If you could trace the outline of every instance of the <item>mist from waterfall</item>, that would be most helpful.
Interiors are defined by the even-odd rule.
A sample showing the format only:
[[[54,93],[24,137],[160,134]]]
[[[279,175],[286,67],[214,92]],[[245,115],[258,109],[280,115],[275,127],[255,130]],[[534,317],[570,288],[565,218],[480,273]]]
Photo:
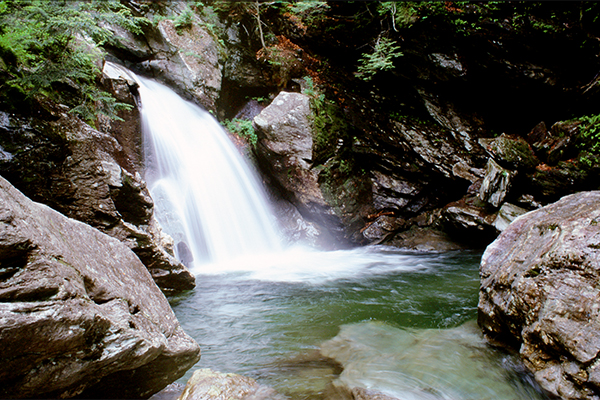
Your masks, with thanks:
[[[189,267],[193,259],[193,270],[204,264],[217,263],[241,257],[273,252],[280,249],[280,239],[264,192],[256,175],[230,140],[221,126],[210,113],[185,100],[164,85],[142,77],[135,77],[139,87],[146,169],[146,180],[155,203],[155,214],[163,229],[174,239],[176,256]]]

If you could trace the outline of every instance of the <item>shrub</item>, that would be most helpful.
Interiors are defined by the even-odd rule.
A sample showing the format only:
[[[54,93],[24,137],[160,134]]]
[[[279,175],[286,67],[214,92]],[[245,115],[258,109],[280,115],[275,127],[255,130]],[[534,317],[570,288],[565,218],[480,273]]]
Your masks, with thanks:
[[[90,123],[97,114],[103,114],[115,119],[117,110],[131,107],[116,101],[111,95],[98,89],[95,81],[100,74],[99,66],[103,54],[95,47],[115,41],[113,32],[100,24],[104,23],[117,24],[137,33],[141,33],[141,24],[146,23],[145,19],[133,17],[128,9],[115,0],[65,1],[25,0],[1,0],[0,5],[0,56],[6,63],[5,78],[1,83],[4,88],[12,92],[20,92],[27,98],[38,96],[46,96],[57,102],[72,106],[72,111]]]

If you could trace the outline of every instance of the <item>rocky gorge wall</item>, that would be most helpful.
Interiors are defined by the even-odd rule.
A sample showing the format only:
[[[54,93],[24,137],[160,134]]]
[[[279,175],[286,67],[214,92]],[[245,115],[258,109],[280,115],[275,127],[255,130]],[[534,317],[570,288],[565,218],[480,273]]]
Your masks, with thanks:
[[[582,16],[584,2],[561,3],[528,8],[519,1],[482,16],[477,9],[444,3],[444,15],[416,15],[411,25],[395,26],[372,5],[357,2],[331,2],[318,13],[306,14],[264,5],[261,16],[266,38],[259,35],[256,14],[241,6],[219,7],[217,3],[125,1],[133,11],[154,21],[138,36],[112,26],[120,44],[106,46],[106,58],[168,84],[186,98],[206,108],[222,121],[237,119],[253,125],[255,145],[239,138],[242,148],[260,168],[290,240],[305,240],[325,248],[381,243],[418,250],[441,250],[487,246],[518,216],[554,202],[570,193],[598,189],[598,162],[584,134],[585,122],[574,118],[592,113],[598,101],[596,29]],[[172,245],[153,218],[152,201],[144,185],[137,109],[120,114],[124,121],[97,120],[95,129],[81,121],[63,106],[42,100],[28,111],[0,110],[0,174],[26,195],[119,240],[134,251],[167,295],[194,287],[194,277],[173,256]],[[531,331],[549,320],[520,315],[498,319],[499,312],[513,316],[523,311],[523,304],[510,304],[507,312],[487,298],[486,289],[482,289],[480,323],[491,337],[501,335],[511,345],[518,347],[547,389],[566,398],[593,398],[597,389],[595,347],[581,347],[562,327],[544,326],[547,337]],[[356,71],[361,54],[383,35],[395,39],[403,51],[391,70],[378,72],[369,82],[358,78]],[[135,84],[105,76],[101,84],[120,100],[135,106]],[[459,29],[444,16],[463,16],[467,27]],[[483,283],[498,296],[509,283]],[[84,389],[77,384],[53,390],[71,394]],[[563,307],[553,292],[544,292],[549,303]],[[21,257],[10,245],[4,254],[8,260]],[[593,259],[585,265],[592,277],[598,263]],[[569,298],[564,308],[570,310],[577,301]],[[489,255],[481,266],[485,276],[489,263]],[[89,304],[89,294],[75,292]],[[547,226],[558,224],[550,215]],[[485,318],[483,310],[497,310]],[[557,29],[539,29],[541,23]]]
[[[409,248],[438,249],[485,246],[516,216],[557,200],[565,194],[597,188],[595,154],[579,157],[587,146],[578,117],[589,113],[598,96],[594,64],[598,51],[587,39],[598,33],[582,19],[578,25],[569,19],[583,11],[582,3],[528,6],[520,3],[513,10],[496,4],[494,10],[446,5],[438,14],[414,17],[412,24],[391,27],[390,17],[363,17],[378,5],[331,3],[300,12],[290,5],[264,6],[258,15],[247,5],[172,3],[163,7],[131,1],[131,7],[160,22],[148,28],[144,37],[126,36],[119,46],[107,50],[130,68],[170,84],[184,96],[214,113],[222,121],[252,122],[257,142],[246,150],[254,155],[274,196],[295,206],[293,214],[281,212],[280,219],[304,232],[300,236],[326,247],[374,243],[385,243]],[[394,69],[377,73],[369,82],[358,78],[356,70],[361,51],[383,34],[401,44],[402,56],[394,59]],[[256,15],[262,18],[264,38],[257,32]],[[556,33],[538,27],[541,23],[557,25]],[[186,25],[177,16],[190,11]],[[456,28],[457,15],[466,27]],[[291,109],[299,110],[297,118],[289,115]],[[297,224],[298,211],[304,222]]]

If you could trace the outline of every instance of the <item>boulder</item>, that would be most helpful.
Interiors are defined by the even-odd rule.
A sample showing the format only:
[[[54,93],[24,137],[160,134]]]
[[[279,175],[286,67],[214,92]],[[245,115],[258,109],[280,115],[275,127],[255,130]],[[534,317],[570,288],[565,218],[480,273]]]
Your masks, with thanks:
[[[352,394],[346,397],[338,396],[332,399],[373,400],[405,400],[409,399],[430,400],[455,399],[492,399],[496,400],[539,399],[537,395],[528,391],[527,385],[517,379],[509,368],[514,360],[503,358],[488,345],[474,320],[452,328],[401,329],[375,320],[351,324],[341,325],[338,335],[320,345],[321,354],[339,363],[344,371],[332,382],[332,386],[339,388],[338,393],[348,392]]]
[[[496,217],[496,213],[491,211],[485,207],[477,197],[466,197],[458,201],[452,202],[445,206],[441,214],[441,223],[445,226],[446,230],[455,241],[461,241],[465,243],[469,243],[476,246],[485,245],[495,238],[497,234],[494,224]]]
[[[489,159],[487,164],[486,173],[480,188],[479,194],[479,198],[484,201],[495,207],[500,207],[510,189],[512,181],[517,173],[502,167],[492,159]]]
[[[557,202],[519,217],[485,250],[480,267],[481,283],[478,308],[480,325],[489,340],[517,348],[526,364],[542,387],[561,398],[578,399],[599,399],[600,390],[600,288],[597,284],[600,280],[600,191],[589,191],[566,196]]]
[[[200,359],[199,345],[182,330],[166,299],[136,255],[121,242],[85,224],[68,218],[47,206],[31,201],[0,176],[0,360],[0,398],[62,398],[78,396],[86,398],[146,398],[180,377]]]
[[[480,143],[495,160],[506,168],[513,169],[533,169],[539,162],[529,144],[522,137],[515,137],[503,134],[498,137],[493,139],[480,139]]]
[[[296,202],[308,208],[313,203],[321,206],[325,203],[318,184],[318,172],[311,169],[313,140],[313,135],[309,97],[300,93],[281,92],[270,105],[254,118],[254,125],[256,129],[258,138],[258,144],[257,151],[259,156],[270,161],[269,168],[279,184],[295,197]]]
[[[69,217],[85,222],[126,243],[140,258],[156,278],[159,285],[169,294],[195,287],[195,278],[186,267],[174,258],[169,239],[161,230],[154,217],[153,202],[145,185],[131,158],[120,143],[112,134],[93,129],[57,104],[43,103],[44,114],[40,118],[14,116],[0,111],[0,145],[12,155],[0,160],[0,172],[9,181],[30,198],[48,205]]]
[[[274,389],[257,383],[254,379],[231,373],[224,373],[213,371],[209,369],[199,369],[194,372],[178,400],[219,400],[223,399],[232,400],[284,400],[288,398],[277,393]]]
[[[494,227],[500,232],[504,231],[510,224],[514,220],[528,211],[525,209],[510,203],[504,203],[498,212],[495,219],[493,223]]]

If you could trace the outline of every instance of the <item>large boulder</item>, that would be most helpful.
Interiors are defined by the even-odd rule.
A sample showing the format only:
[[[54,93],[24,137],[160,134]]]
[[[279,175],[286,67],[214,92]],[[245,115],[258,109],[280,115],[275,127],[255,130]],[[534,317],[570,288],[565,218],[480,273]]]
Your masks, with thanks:
[[[308,96],[300,93],[281,92],[270,105],[254,118],[254,125],[257,131],[258,139],[258,145],[257,150],[260,157],[269,161],[269,167],[278,184],[294,196],[296,203],[308,208],[326,205],[318,184],[318,172],[311,169],[313,154],[313,129],[311,121],[311,110]]]
[[[308,96],[300,93],[293,93],[282,91],[273,101],[270,105],[254,118],[253,122],[258,138],[256,149],[257,157],[264,171],[271,177],[273,181],[308,220],[317,223],[325,231],[330,228],[339,226],[340,222],[333,209],[323,194],[319,178],[319,169],[313,167],[313,134],[312,113]]]
[[[39,117],[10,115],[0,110],[0,145],[6,154],[0,161],[0,173],[15,186],[33,200],[41,202],[72,218],[85,222],[124,242],[136,253],[151,272],[159,285],[169,294],[195,287],[195,278],[186,267],[174,258],[170,240],[161,230],[154,217],[153,203],[145,184],[136,168],[137,161],[133,160],[134,150],[129,149],[110,132],[104,132],[92,128],[60,106],[48,102],[40,104],[41,111]]]
[[[0,398],[61,398],[77,396],[88,398],[146,398],[180,377],[200,359],[199,345],[182,330],[166,299],[144,266],[130,249],[122,243],[85,224],[68,218],[46,206],[31,201],[0,176],[0,360]]]
[[[517,218],[485,251],[481,264],[481,286],[479,300],[479,323],[487,337],[498,343],[515,346],[538,381],[545,389],[565,399],[600,399],[600,286],[600,196],[600,190],[569,195],[555,203]]]

